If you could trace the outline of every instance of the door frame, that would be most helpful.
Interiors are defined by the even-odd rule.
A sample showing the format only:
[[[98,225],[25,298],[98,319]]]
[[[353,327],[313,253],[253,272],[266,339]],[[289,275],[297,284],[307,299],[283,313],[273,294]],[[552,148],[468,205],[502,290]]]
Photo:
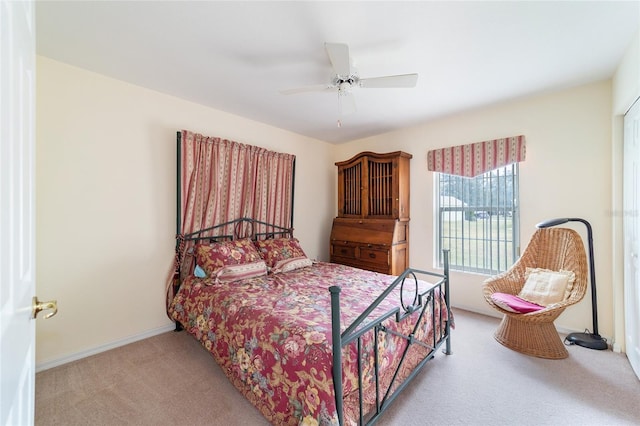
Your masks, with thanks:
[[[623,292],[624,302],[624,327],[625,353],[636,375],[640,378],[640,325],[640,195],[640,133],[640,98],[638,98],[624,116],[623,136],[624,140],[623,155],[623,239],[624,287]]]

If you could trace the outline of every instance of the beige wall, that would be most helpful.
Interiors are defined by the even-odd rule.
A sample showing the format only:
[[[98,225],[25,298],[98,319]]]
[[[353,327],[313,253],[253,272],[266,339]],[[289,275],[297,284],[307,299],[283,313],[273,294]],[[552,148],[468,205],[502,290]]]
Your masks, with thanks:
[[[635,38],[613,80],[516,101],[453,116],[388,134],[335,146],[95,74],[42,57],[37,58],[37,150],[36,154],[37,292],[41,300],[58,299],[60,313],[50,320],[37,322],[37,365],[46,367],[169,328],[171,324],[164,314],[164,282],[173,254],[175,219],[175,131],[185,129],[296,154],[295,229],[309,256],[326,261],[331,220],[337,211],[335,194],[336,176],[334,163],[364,150],[384,152],[402,150],[413,153],[412,172],[411,266],[433,269],[433,180],[426,168],[426,153],[429,149],[519,134],[527,135],[528,158],[521,166],[521,241],[526,244],[539,221],[554,217],[577,216],[591,221],[594,231],[601,335],[621,341],[622,285],[620,247],[621,226],[614,213],[620,211],[622,115],[640,92],[640,35]],[[452,302],[457,306],[493,315],[479,293],[484,276],[469,274],[452,275]],[[591,326],[589,297],[560,316],[557,325],[568,330],[580,330]],[[583,227],[577,223],[575,229],[587,239]]]
[[[613,332],[611,233],[611,83],[606,81],[556,93],[541,95],[464,113],[391,133],[352,142],[335,149],[335,161],[345,159],[362,150],[385,152],[402,150],[413,154],[411,169],[410,263],[414,268],[434,268],[433,174],[427,171],[426,162],[427,151],[431,149],[523,134],[527,140],[527,160],[520,165],[521,243],[525,246],[535,229],[535,224],[543,220],[560,217],[582,217],[593,225],[600,315],[599,319],[600,333],[610,338]],[[454,273],[452,277],[452,304],[470,310],[495,315],[482,298],[481,287],[485,275]],[[587,327],[591,329],[591,305],[589,297],[567,310],[555,323],[561,328],[582,331]],[[585,226],[579,223],[567,224],[578,231],[587,241]]]
[[[42,57],[37,57],[36,161],[37,293],[41,300],[57,299],[60,313],[49,320],[37,322],[37,365],[47,365],[149,333],[162,331],[171,325],[164,311],[164,283],[173,257],[176,198],[176,131],[183,128],[212,136],[217,136],[296,155],[295,232],[310,257],[328,261],[328,240],[335,196],[331,145],[82,70]]]

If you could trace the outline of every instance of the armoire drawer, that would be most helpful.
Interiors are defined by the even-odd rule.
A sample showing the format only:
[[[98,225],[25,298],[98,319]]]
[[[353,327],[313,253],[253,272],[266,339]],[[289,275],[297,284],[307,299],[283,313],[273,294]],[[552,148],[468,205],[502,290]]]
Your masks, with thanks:
[[[390,269],[388,265],[384,264],[377,264],[369,262],[363,262],[357,259],[344,258],[332,256],[330,261],[333,263],[336,263],[354,267],[367,270],[388,274],[390,274]]]
[[[359,254],[358,258],[363,262],[372,263],[379,265],[384,265],[386,268],[389,264],[389,253],[388,249],[378,249],[366,247],[360,247]]]
[[[331,246],[331,256],[337,256],[345,258],[356,259],[356,246],[352,244],[340,242],[333,242]]]

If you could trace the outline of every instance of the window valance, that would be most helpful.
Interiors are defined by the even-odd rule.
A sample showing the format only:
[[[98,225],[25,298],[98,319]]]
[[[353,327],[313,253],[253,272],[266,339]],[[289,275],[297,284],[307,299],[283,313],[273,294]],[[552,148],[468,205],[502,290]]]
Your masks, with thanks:
[[[521,135],[507,138],[484,141],[470,144],[444,148],[429,151],[427,156],[428,170],[437,172],[469,177],[473,177],[512,163],[524,161],[526,156],[525,135]]]

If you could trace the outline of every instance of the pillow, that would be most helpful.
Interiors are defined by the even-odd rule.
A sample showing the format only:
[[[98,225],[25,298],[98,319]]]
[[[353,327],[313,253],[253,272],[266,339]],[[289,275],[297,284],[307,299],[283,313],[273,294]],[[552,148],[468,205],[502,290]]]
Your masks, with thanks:
[[[275,266],[271,270],[272,274],[288,272],[301,268],[311,266],[313,262],[305,256],[301,256],[295,258],[285,259],[277,262]]]
[[[570,271],[563,270],[555,271],[539,268],[527,268],[525,272],[525,277],[526,281],[518,296],[526,301],[540,305],[545,306],[562,301],[570,294],[575,278],[575,273]]]
[[[503,293],[492,293],[491,298],[496,305],[505,310],[510,312],[519,313],[524,313],[533,312],[544,309],[544,307],[524,300],[517,296],[509,294]]]
[[[228,265],[218,270],[216,274],[216,282],[220,282],[224,283],[248,279],[266,275],[267,273],[267,268],[265,262],[262,260],[259,261],[237,265]]]
[[[215,277],[218,271],[225,266],[234,265],[239,265],[256,262],[261,260],[260,254],[257,251],[251,239],[246,239],[220,242],[209,244],[197,244],[195,248],[196,258],[196,263],[202,267],[208,277]]]
[[[194,275],[199,278],[206,278],[206,273],[200,265],[196,265],[194,269]]]
[[[254,242],[255,245],[260,255],[265,262],[270,271],[281,269],[282,265],[280,262],[290,259],[298,258],[302,257],[306,258],[306,254],[305,254],[296,238],[273,238],[275,239],[259,240]]]

